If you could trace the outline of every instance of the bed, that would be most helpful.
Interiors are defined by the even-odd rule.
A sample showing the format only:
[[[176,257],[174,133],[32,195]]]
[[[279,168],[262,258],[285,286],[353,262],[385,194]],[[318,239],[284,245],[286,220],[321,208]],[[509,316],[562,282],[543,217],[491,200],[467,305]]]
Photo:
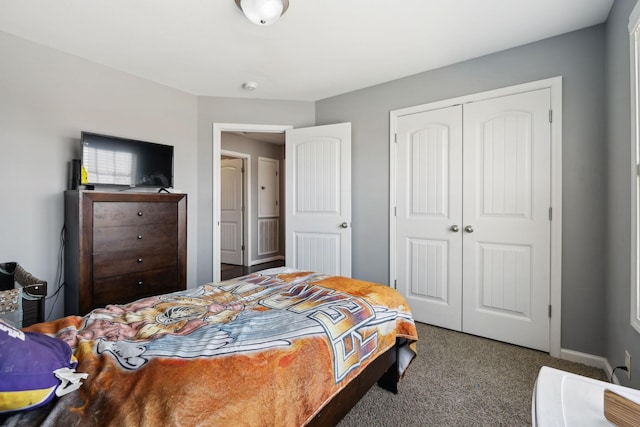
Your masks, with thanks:
[[[336,276],[282,269],[252,274],[235,279],[95,310],[83,317],[73,316],[31,326],[23,331],[45,335],[67,342],[77,360],[76,373],[87,374],[77,389],[38,408],[0,416],[0,422],[9,425],[207,425],[293,426],[304,425],[335,425],[375,383],[395,393],[398,383],[415,355],[416,330],[408,305],[402,296],[387,286]]]

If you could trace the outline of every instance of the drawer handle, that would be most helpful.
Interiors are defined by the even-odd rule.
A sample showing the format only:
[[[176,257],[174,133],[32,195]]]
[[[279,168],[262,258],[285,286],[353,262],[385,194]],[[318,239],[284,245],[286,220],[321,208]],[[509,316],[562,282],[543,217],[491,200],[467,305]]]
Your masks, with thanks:
[[[143,281],[138,281],[138,286],[142,286],[143,285]]]
[[[138,258],[137,262],[140,263],[144,262],[143,261],[143,259],[142,258]]]
[[[143,238],[142,235],[138,235],[137,238],[139,240],[141,240]]]
[[[141,217],[142,215],[143,217],[143,212],[140,211],[136,214]]]

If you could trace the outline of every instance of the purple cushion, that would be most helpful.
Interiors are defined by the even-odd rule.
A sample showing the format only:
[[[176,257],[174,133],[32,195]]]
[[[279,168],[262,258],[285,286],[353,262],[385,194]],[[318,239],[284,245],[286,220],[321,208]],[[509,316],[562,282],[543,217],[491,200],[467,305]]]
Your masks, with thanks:
[[[0,413],[34,408],[46,404],[54,397],[56,388],[60,385],[60,381],[53,372],[61,368],[74,368],[75,364],[72,360],[72,351],[68,344],[61,340],[41,333],[25,332],[18,330],[0,319]]]

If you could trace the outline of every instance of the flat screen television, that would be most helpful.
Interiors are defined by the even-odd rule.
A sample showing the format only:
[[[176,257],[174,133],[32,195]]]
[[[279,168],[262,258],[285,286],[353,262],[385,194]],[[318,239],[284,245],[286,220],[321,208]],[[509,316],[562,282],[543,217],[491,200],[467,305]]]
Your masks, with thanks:
[[[81,135],[82,155],[82,165],[86,174],[86,180],[83,184],[98,186],[117,186],[173,188],[173,160],[174,146],[92,133],[83,131]]]

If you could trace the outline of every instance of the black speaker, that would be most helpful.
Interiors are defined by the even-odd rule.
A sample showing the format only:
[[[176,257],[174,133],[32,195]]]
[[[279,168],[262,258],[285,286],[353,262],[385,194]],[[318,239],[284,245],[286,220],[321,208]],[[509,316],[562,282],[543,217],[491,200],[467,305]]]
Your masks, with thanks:
[[[76,190],[80,184],[81,178],[81,159],[73,159],[71,163],[71,167],[70,174],[69,184],[68,188],[71,190]]]

